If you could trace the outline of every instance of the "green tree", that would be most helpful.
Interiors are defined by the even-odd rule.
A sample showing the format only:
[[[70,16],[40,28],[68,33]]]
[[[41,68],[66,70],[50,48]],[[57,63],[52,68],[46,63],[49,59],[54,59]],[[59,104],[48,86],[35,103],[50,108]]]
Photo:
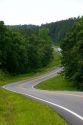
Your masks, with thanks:
[[[50,61],[52,57],[52,46],[51,48],[52,45],[48,36],[48,34],[47,29],[43,29],[41,30],[37,30],[39,31],[34,34],[32,34],[29,38],[29,43],[28,54],[29,60],[28,58],[29,62],[30,69],[36,69],[44,66],[48,64]]]
[[[76,82],[77,83],[76,86],[82,89],[83,87],[82,88],[83,78],[83,17],[82,17],[79,22],[76,23],[73,28],[71,33],[68,34],[65,38],[61,46],[62,50],[62,56],[63,54],[62,61],[63,64],[65,68],[66,79],[67,78],[71,80]]]
[[[12,36],[10,47],[10,49],[8,49],[7,54],[6,67],[9,72],[14,73],[22,73],[27,72],[28,62],[28,55],[26,46],[26,42],[25,38],[24,38],[18,33],[12,33],[12,34],[11,38]]]
[[[52,49],[50,40],[48,36],[48,32],[47,29],[41,29],[29,30],[31,31],[30,34],[27,31],[26,26],[24,26],[23,30],[21,28],[21,30],[25,34],[23,35],[22,33],[15,31],[13,31],[8,28],[4,25],[4,22],[0,22],[0,68],[4,69],[11,73],[23,73],[32,71],[38,68],[40,68],[46,65],[51,61],[52,55]],[[26,30],[25,32],[24,30],[25,28]]]

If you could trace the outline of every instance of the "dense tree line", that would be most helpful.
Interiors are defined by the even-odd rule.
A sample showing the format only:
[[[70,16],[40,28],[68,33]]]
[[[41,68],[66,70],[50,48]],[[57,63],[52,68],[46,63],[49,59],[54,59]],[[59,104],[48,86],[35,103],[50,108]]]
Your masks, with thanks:
[[[6,26],[14,32],[18,32],[22,34],[22,35],[26,37],[32,35],[30,34],[34,33],[39,30],[40,27],[35,25],[28,25],[24,24],[26,25],[18,25]]]
[[[66,79],[67,77],[70,80],[78,84],[75,84],[75,85],[80,88],[83,89],[83,17],[82,17],[79,22],[76,23],[73,28],[71,32],[68,34],[67,35],[62,43],[61,47],[62,49],[62,53],[63,57],[62,58],[62,62],[65,68]]]
[[[79,19],[79,17],[77,18],[70,18],[66,20],[63,20],[55,22],[44,24],[40,26],[32,25],[21,25],[7,26],[10,30],[11,29],[16,32],[19,32],[25,36],[27,36],[33,33],[39,29],[46,28],[48,29],[49,33],[50,34],[48,34],[51,39],[53,42],[53,43],[57,44],[61,44],[60,43],[64,38],[66,34],[67,33],[71,31],[73,26]]]
[[[39,28],[33,32],[32,30],[29,34],[25,31],[25,29],[23,33],[17,32],[16,33],[17,29],[15,32],[7,27],[5,26],[3,21],[0,21],[0,69],[4,69],[11,73],[23,73],[32,71],[38,68],[40,68],[47,65],[50,61],[52,58],[52,52],[51,41],[49,37],[48,36],[48,30],[46,29],[45,28],[40,30]],[[26,33],[26,35],[24,34]]]
[[[70,18],[66,20],[63,20],[55,22],[42,25],[41,27],[45,27],[49,29],[49,35],[54,43],[56,44],[60,44],[60,43],[64,38],[66,34],[67,33],[71,31],[74,24],[75,23],[79,20],[79,16],[78,18]]]

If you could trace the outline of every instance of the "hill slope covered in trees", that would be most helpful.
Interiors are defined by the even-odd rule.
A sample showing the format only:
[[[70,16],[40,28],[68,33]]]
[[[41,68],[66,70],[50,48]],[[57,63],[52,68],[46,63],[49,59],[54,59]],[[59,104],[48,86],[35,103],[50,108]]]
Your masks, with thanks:
[[[49,29],[49,35],[54,43],[56,44],[60,44],[60,43],[64,38],[66,34],[67,33],[71,31],[73,26],[79,19],[79,17],[77,18],[70,18],[66,20],[63,20],[51,23],[46,24],[41,26],[41,27],[45,27]]]
[[[44,24],[40,26],[32,25],[22,25],[8,26],[8,27],[14,31],[20,32],[22,34],[26,36],[31,34],[32,32],[36,32],[38,30],[43,28],[47,28],[49,33],[50,34],[48,34],[51,39],[52,40],[54,44],[60,44],[60,43],[64,38],[66,34],[67,33],[71,31],[73,26],[79,19],[79,17],[77,18],[70,18],[66,20],[63,20],[55,22]]]

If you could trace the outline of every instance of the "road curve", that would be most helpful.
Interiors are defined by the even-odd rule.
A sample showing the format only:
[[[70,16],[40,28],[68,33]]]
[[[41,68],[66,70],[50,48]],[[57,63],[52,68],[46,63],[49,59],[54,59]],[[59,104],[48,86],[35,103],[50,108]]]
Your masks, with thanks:
[[[4,88],[11,91],[25,95],[29,97],[43,102],[48,104],[54,108],[57,112],[67,120],[70,125],[83,125],[83,92],[75,92],[59,91],[51,91],[35,89],[34,86],[39,83],[55,76],[63,70],[63,68],[61,67],[57,67],[59,68],[54,69],[51,71],[43,75],[42,75],[35,77],[25,80],[18,82],[17,82],[3,86],[3,88]]]

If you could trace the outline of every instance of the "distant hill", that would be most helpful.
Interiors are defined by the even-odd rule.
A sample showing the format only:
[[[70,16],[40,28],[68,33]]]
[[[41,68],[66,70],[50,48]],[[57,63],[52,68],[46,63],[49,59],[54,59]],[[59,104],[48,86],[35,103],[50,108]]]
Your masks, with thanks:
[[[23,25],[10,25],[6,26],[8,27],[14,30],[15,30],[28,29],[34,29],[39,27],[40,26],[30,24],[30,25],[25,24]]]
[[[39,29],[39,26],[33,25],[28,25],[24,24],[26,25],[14,25],[10,26],[12,25],[7,26],[7,27],[15,32],[19,32],[23,35],[25,36],[29,36],[31,34],[35,32]]]
[[[49,36],[50,36],[52,40],[55,44],[60,43],[65,36],[66,33],[70,32],[73,26],[79,19],[79,17],[77,18],[70,18],[66,20],[62,20],[57,22],[54,22],[42,25],[41,27],[45,27],[49,29]]]
[[[63,20],[55,22],[44,24],[40,26],[32,25],[25,25],[27,24],[23,25],[18,25],[8,26],[8,28],[9,28],[16,32],[19,32],[24,35],[27,36],[31,34],[33,33],[31,32],[36,32],[38,30],[42,28],[47,28],[49,32],[49,35],[52,41],[56,44],[60,44],[60,43],[64,38],[66,34],[66,33],[70,32],[73,26],[79,19],[79,17],[77,18],[70,18],[66,20]]]

